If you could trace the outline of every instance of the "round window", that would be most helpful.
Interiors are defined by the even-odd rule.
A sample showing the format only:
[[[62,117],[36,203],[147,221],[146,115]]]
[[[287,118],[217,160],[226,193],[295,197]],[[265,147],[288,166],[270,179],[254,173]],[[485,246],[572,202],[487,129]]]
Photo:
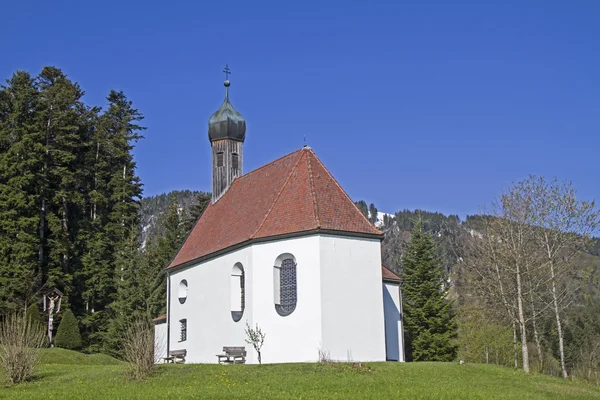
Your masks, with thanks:
[[[178,293],[179,301],[182,305],[186,301],[188,292],[188,284],[186,280],[182,280],[179,284],[179,288]]]

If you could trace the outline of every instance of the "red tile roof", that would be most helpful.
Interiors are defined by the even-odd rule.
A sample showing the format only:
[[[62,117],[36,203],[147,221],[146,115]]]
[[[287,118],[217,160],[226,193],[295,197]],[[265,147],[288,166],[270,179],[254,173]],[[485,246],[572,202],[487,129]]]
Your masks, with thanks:
[[[383,280],[393,281],[397,281],[400,282],[401,280],[400,276],[399,276],[390,269],[382,265],[382,276]]]
[[[380,238],[384,234],[373,226],[355,205],[310,148],[302,148],[234,180],[227,192],[215,203],[210,203],[198,221],[175,257],[167,268],[173,268],[203,258],[208,258],[213,254],[234,246],[253,240],[303,232],[320,231],[332,231],[350,234],[367,235]]]
[[[167,316],[165,315],[167,314],[164,314],[160,316],[154,319],[153,318],[153,322],[157,323],[158,322],[166,321]]]

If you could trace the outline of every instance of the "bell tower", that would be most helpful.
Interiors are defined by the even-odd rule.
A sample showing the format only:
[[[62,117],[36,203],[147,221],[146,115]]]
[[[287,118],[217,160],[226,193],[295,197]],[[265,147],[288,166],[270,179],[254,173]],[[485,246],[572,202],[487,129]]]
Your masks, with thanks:
[[[246,123],[242,115],[234,109],[229,99],[229,92],[230,82],[228,78],[230,71],[227,65],[224,70],[227,79],[224,81],[225,91],[225,99],[221,107],[213,114],[209,120],[208,134],[212,149],[212,200],[213,204],[217,202],[222,195],[226,192],[235,178],[243,174],[243,143],[245,139]]]

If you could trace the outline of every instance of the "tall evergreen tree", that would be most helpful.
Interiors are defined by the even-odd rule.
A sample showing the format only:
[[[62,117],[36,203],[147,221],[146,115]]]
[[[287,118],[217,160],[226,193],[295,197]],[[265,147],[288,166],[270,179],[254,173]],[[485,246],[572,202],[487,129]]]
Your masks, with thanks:
[[[368,218],[368,207],[365,201],[363,200],[359,200],[361,201],[355,202],[355,204],[359,209],[363,215],[367,218]]]
[[[115,301],[110,306],[111,318],[108,331],[105,338],[105,350],[117,355],[118,346],[128,326],[137,318],[143,317],[149,321],[153,318],[165,312],[166,296],[166,276],[164,269],[174,256],[181,245],[186,232],[183,214],[174,196],[169,207],[160,218],[165,233],[155,240],[147,242],[146,249],[141,250],[138,235],[131,235],[124,249],[116,263],[122,269],[117,274],[117,293]]]
[[[373,223],[377,222],[378,216],[378,211],[374,204],[375,203],[371,203],[369,207],[369,212],[370,218],[369,218],[372,223]]]
[[[78,267],[78,245],[76,238],[80,227],[84,205],[83,184],[83,177],[85,169],[84,158],[91,126],[88,121],[95,111],[85,106],[81,100],[84,93],[78,85],[70,81],[59,69],[52,67],[45,67],[37,78],[36,83],[40,93],[40,111],[38,115],[40,127],[44,133],[42,148],[45,155],[42,170],[43,176],[39,183],[41,200],[40,209],[40,227],[39,260],[42,266],[41,283],[49,287],[59,287],[68,298],[73,292],[73,275]]]
[[[211,194],[209,193],[200,192],[197,196],[197,203],[192,205],[189,209],[189,217],[185,221],[185,226],[184,230],[187,234],[191,231],[199,217],[201,216],[208,205],[211,199]]]
[[[6,86],[0,87],[0,314],[7,313],[26,306],[35,297],[39,285],[36,278],[39,272],[38,256],[39,198],[39,183],[43,156],[40,143],[42,138],[40,130],[36,124],[39,107],[39,94],[35,86],[33,78],[26,72],[18,71],[7,82]]]
[[[137,124],[143,117],[122,92],[109,92],[107,111],[100,115],[100,108],[87,106],[82,100],[84,91],[60,70],[46,66],[36,78],[18,70],[0,89],[0,313],[10,312],[38,300],[42,293],[53,286],[64,293],[63,303],[79,317],[90,349],[98,348],[110,318],[104,311],[115,299],[117,290],[116,275],[125,269],[129,250],[127,243],[131,235],[137,235],[139,220],[139,203],[142,191],[132,151],[144,128]]]
[[[457,350],[452,341],[456,334],[456,326],[450,303],[447,299],[448,290],[445,284],[444,270],[437,254],[436,244],[430,234],[424,232],[422,223],[418,222],[412,232],[412,237],[403,258],[403,274],[402,289],[404,320],[407,343],[407,359],[415,361],[450,361],[454,359]]]
[[[142,191],[140,179],[136,174],[136,165],[132,153],[135,143],[142,138],[141,133],[145,128],[137,124],[144,118],[122,92],[111,91],[107,98],[109,105],[107,111],[98,118],[96,130],[91,139],[91,145],[86,157],[90,165],[89,174],[89,197],[86,210],[89,228],[84,240],[86,244],[81,273],[81,280],[85,289],[82,293],[82,301],[85,306],[83,322],[86,330],[91,348],[98,349],[108,327],[110,315],[105,312],[106,308],[116,300],[118,282],[123,273],[130,273],[126,269],[131,268],[128,258],[132,256],[131,242],[137,235],[139,220],[139,202]]]
[[[152,316],[147,302],[150,297],[149,287],[154,277],[148,276],[148,259],[141,249],[137,234],[133,231],[126,242],[122,244],[121,251],[117,256],[116,264],[120,268],[115,275],[115,285],[117,289],[115,299],[107,308],[105,314],[109,315],[107,330],[102,336],[103,340],[101,344],[103,350],[119,357],[120,345],[129,325],[136,319],[142,317],[150,320]]]
[[[164,230],[164,234],[153,243],[149,243],[148,250],[149,266],[151,270],[151,275],[155,277],[153,281],[152,294],[150,300],[152,313],[156,316],[165,312],[166,286],[166,275],[163,270],[170,262],[181,245],[186,234],[184,219],[182,211],[179,207],[175,197],[170,206],[161,217]]]

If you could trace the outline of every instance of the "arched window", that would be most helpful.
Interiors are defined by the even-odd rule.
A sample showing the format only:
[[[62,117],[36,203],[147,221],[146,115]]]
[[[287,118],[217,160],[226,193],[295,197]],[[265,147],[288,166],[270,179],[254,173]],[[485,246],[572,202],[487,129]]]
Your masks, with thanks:
[[[276,260],[274,267],[274,298],[275,308],[278,314],[282,316],[286,316],[291,314],[295,310],[297,302],[296,262],[294,256],[290,254],[281,254]]]
[[[178,293],[179,303],[184,304],[187,298],[188,290],[188,284],[186,280],[182,280],[179,284],[178,289]]]
[[[239,157],[237,153],[232,153],[232,168],[237,170],[239,167]]]
[[[231,300],[231,312],[232,318],[236,323],[241,319],[245,308],[245,287],[244,270],[242,264],[236,263],[233,267],[231,274],[230,284]]]

